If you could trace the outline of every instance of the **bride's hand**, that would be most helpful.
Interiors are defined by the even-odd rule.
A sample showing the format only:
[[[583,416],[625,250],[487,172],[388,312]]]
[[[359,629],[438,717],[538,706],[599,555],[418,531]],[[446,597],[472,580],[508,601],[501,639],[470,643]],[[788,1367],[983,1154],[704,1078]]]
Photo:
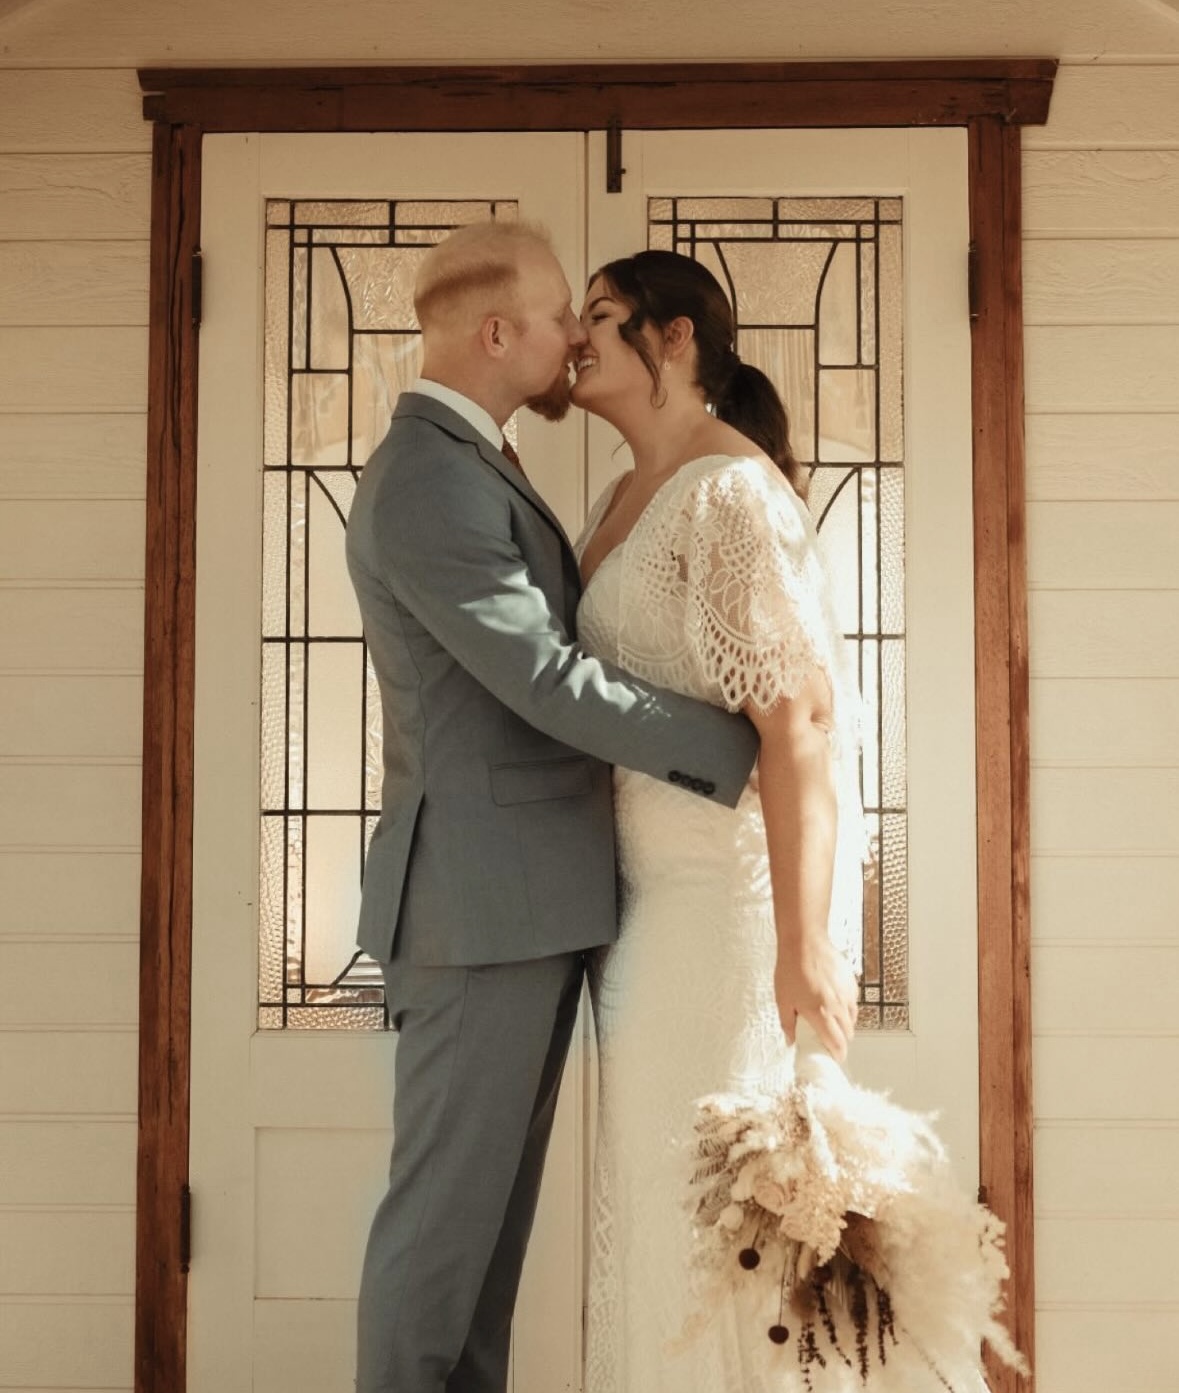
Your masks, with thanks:
[[[825,1049],[841,1064],[846,1060],[848,1047],[853,1035],[857,1011],[857,993],[854,975],[847,962],[825,937],[793,946],[780,945],[775,972],[775,992],[780,1020],[788,1041],[794,1044],[798,1017],[805,1019],[818,1036]]]

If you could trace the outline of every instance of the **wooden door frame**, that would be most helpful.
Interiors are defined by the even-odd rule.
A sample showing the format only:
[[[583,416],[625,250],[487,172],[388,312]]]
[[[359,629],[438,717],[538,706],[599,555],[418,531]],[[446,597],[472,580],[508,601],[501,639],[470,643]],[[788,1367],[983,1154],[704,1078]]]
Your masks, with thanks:
[[[966,126],[969,134],[979,929],[980,1175],[990,1205],[1007,1223],[1010,1325],[1017,1343],[1031,1357],[1034,1352],[1026,507],[1024,488],[1020,126],[1046,120],[1057,65],[1054,60],[692,65],[653,64],[516,68],[147,69],[139,71],[145,118],[153,122],[141,905],[135,1386],[137,1393],[184,1393],[188,1246],[189,1057],[190,1056],[195,550],[201,148],[204,133],[226,131],[410,131]],[[1026,1380],[992,1369],[994,1393],[1023,1393]]]

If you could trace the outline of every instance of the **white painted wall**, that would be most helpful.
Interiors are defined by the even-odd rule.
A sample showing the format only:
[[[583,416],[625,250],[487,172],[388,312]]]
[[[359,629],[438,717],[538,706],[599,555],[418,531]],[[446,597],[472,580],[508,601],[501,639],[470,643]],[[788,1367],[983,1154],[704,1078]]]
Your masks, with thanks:
[[[132,69],[136,64],[472,62],[1028,55],[1064,57],[1049,126],[1026,136],[1026,291],[1033,698],[1034,1001],[1038,1185],[1040,1393],[1172,1393],[1179,1381],[1176,1352],[1179,1144],[1179,612],[1179,18],[1167,0],[1059,0],[945,4],[890,0],[785,7],[774,1],[511,0],[503,6],[414,0],[277,1],[32,0],[0,7],[0,1389],[127,1389],[132,1382],[135,1037],[149,141]]]

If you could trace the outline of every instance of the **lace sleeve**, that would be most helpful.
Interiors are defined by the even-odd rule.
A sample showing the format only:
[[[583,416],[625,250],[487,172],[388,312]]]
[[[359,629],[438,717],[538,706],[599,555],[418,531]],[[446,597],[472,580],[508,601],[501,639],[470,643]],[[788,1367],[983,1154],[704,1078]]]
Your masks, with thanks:
[[[829,591],[808,513],[788,485],[771,474],[765,464],[754,459],[735,461],[701,479],[686,497],[680,520],[686,601],[687,635],[705,683],[731,711],[750,703],[767,710],[798,694],[808,677],[817,670],[825,675],[836,699],[840,645],[830,608]]]

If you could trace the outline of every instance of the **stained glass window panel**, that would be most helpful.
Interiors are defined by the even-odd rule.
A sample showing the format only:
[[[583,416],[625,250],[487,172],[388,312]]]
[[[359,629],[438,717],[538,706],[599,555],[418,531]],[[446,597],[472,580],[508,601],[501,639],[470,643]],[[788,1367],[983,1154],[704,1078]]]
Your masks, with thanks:
[[[873,852],[865,869],[864,954],[860,1023],[868,1029],[905,1029],[908,1025],[908,960],[904,588],[902,199],[867,196],[843,198],[657,198],[648,201],[649,245],[689,254],[708,266],[726,288],[737,320],[739,352],[774,381],[788,408],[795,454],[810,470],[810,503],[834,585],[834,600],[862,691],[862,787]]]
[[[266,205],[265,284],[261,781],[258,1018],[259,1029],[363,1029],[387,1027],[379,969],[354,948],[365,853],[379,814],[382,770],[380,701],[345,563],[344,532],[360,469],[388,427],[397,396],[416,379],[420,360],[419,331],[412,305],[412,287],[424,253],[456,226],[489,218],[515,220],[514,202],[464,201],[275,201]]]

